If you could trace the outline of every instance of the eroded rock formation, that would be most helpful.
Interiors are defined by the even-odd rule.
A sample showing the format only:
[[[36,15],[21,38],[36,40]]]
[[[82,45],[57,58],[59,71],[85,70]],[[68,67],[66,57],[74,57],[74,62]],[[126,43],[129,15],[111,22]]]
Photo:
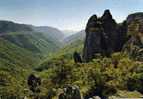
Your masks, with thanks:
[[[123,32],[121,31],[125,31],[127,30],[123,28],[121,23],[120,27],[113,18],[109,10],[105,10],[105,11],[102,17],[97,18],[96,14],[95,16],[94,14],[89,20],[86,27],[86,37],[84,47],[83,56],[83,60],[86,62],[90,61],[91,59],[95,58],[97,53],[105,56],[110,56],[110,55],[112,52],[121,50],[121,48],[123,44],[121,43],[120,46],[117,46],[117,43],[120,43],[119,41],[121,40],[118,40],[123,38],[121,37],[125,35],[121,33]],[[125,25],[125,24],[126,23],[122,24]],[[121,41],[124,42],[124,41],[125,40]],[[118,32],[119,31],[121,32]]]
[[[96,58],[97,54],[100,55],[109,57],[113,52],[118,52],[122,51],[124,45],[136,45],[139,47],[139,51],[143,45],[143,13],[137,13],[129,15],[126,20],[122,23],[118,24],[116,22],[113,18],[112,15],[109,10],[105,10],[103,15],[101,17],[97,17],[96,15],[91,16],[91,17],[88,21],[85,31],[86,31],[86,36],[84,45],[83,56],[83,60],[84,62],[88,62],[92,60],[94,58]],[[139,54],[142,53],[143,53],[143,52],[139,52]],[[132,44],[134,43],[139,43],[137,44]],[[128,44],[125,43],[128,42]],[[130,49],[132,49],[131,47]]]
[[[124,51],[126,52],[133,58],[140,61],[143,61],[143,13],[134,13],[136,14],[132,14],[127,17],[127,22],[128,28],[126,29],[128,29],[127,33],[128,33],[129,36],[130,34],[130,39],[128,41],[124,46]]]

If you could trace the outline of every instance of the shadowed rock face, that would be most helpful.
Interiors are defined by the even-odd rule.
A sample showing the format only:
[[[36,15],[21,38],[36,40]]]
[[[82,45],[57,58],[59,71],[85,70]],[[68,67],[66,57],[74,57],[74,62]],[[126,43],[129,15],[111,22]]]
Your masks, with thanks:
[[[143,13],[134,13],[136,14],[132,14],[127,17],[127,27],[128,25],[127,31],[128,35],[132,36],[131,37],[128,41],[124,46],[124,48],[123,48],[125,52],[129,54],[129,56],[130,56],[135,59],[141,61],[143,61]]]
[[[93,58],[95,53],[101,53],[101,41],[100,43],[101,39],[101,35],[103,34],[103,31],[101,23],[98,19],[97,21],[97,17],[94,16],[96,15],[92,16],[89,20],[88,25],[87,23],[86,33],[86,37],[85,41],[84,52],[83,57],[84,61],[88,61],[92,59]]]
[[[97,53],[98,53],[105,56],[110,56],[111,53],[116,51],[120,51],[122,47],[125,40],[123,40],[124,36],[126,36],[126,22],[123,24],[122,24],[119,26],[112,17],[112,16],[109,10],[105,10],[105,11],[102,17],[99,18],[98,19],[96,15],[91,16],[91,17],[88,22],[86,28],[86,37],[84,46],[83,55],[83,60],[86,62],[88,62],[94,58],[95,58]],[[119,45],[119,46],[116,45],[120,44]]]
[[[109,10],[105,10],[105,11],[102,17],[101,18],[103,26],[104,31],[108,38],[109,45],[108,43],[108,48],[110,48],[110,53],[114,52],[116,50],[116,46],[117,40],[118,39],[117,36],[118,35],[117,28],[117,24],[114,19],[113,19],[111,14]]]
[[[132,14],[127,17],[128,33],[128,35],[130,35],[138,37],[141,39],[143,36],[143,13],[134,13],[136,14]]]
[[[121,51],[125,43],[128,41],[129,37],[127,35],[127,22],[126,21],[122,22],[124,23],[118,24],[118,27],[117,32],[118,30],[117,37],[115,47],[115,51]]]
[[[132,14],[127,17],[128,32],[128,36],[129,35],[133,36],[137,38],[142,42],[143,34],[143,13],[134,13],[136,14]]]
[[[128,53],[137,53],[136,55],[132,55],[141,58],[142,61],[143,59],[143,13],[137,13],[129,15],[126,20],[122,23],[118,24],[116,22],[113,18],[112,15],[109,10],[105,10],[103,15],[100,17],[99,18],[95,15],[91,16],[91,17],[88,21],[85,31],[86,31],[86,36],[84,45],[83,56],[83,60],[84,62],[88,62],[90,61],[98,55],[106,56],[108,57],[114,52],[124,51],[125,48]],[[138,48],[138,50],[140,52],[134,52],[134,49],[133,48]],[[136,49],[135,50],[137,51]]]
[[[139,13],[130,14],[127,18],[127,24],[129,24],[134,21],[137,20],[141,22],[142,24],[143,22],[143,13],[141,12],[137,12]]]

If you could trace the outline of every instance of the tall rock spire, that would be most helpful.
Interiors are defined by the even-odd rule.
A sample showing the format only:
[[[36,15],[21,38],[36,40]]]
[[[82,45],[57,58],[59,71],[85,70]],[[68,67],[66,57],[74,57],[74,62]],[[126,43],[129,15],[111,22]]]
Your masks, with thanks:
[[[117,48],[118,36],[119,35],[118,32],[118,25],[112,17],[112,16],[109,10],[105,10],[103,16],[99,18],[98,19],[96,15],[91,16],[89,20],[88,21],[86,28],[86,36],[84,45],[83,56],[83,60],[84,62],[88,62],[92,60],[94,58],[100,54],[106,56],[110,56],[111,53],[115,51],[118,51],[119,48]]]
[[[103,20],[107,20],[112,19],[112,14],[111,14],[109,9],[107,9],[106,11],[105,9],[103,16],[100,18]]]
[[[101,42],[101,37],[104,31],[103,32],[102,24],[100,20],[101,19],[98,19],[96,15],[93,15],[88,21],[86,28],[86,37],[84,45],[83,60],[84,62],[88,62],[95,57],[95,53],[101,53],[102,49],[101,48],[101,44],[100,40]]]

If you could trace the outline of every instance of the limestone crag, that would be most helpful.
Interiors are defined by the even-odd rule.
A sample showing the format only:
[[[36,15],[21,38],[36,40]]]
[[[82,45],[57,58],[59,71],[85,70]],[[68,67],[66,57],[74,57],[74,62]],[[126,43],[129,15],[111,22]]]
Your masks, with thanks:
[[[134,13],[136,14],[132,14],[127,17],[127,26],[128,24],[127,32],[129,36],[130,34],[130,38],[126,44],[125,44],[123,49],[124,49],[126,53],[128,53],[131,57],[137,59],[135,60],[143,61],[143,13]]]
[[[84,45],[83,54],[83,60],[84,62],[88,62],[95,58],[99,55],[110,57],[111,54],[115,52],[119,52],[128,47],[124,47],[126,46],[131,45],[135,45],[138,47],[139,51],[137,55],[138,57],[138,54],[143,53],[141,49],[142,49],[143,43],[143,13],[137,13],[129,15],[126,20],[122,23],[118,24],[116,22],[113,18],[112,15],[109,10],[105,10],[103,15],[101,17],[97,17],[96,15],[91,16],[89,20],[88,21],[85,31],[86,32],[86,36]],[[129,49],[132,50],[133,46]]]
[[[125,22],[124,24],[120,24],[120,27],[113,18],[112,15],[109,10],[105,10],[105,11],[101,18],[100,16],[99,18],[95,15],[91,16],[91,17],[88,21],[86,28],[86,37],[84,45],[83,58],[84,61],[87,62],[96,57],[96,53],[97,55],[98,53],[105,56],[110,56],[110,54],[116,51],[120,51],[122,47],[125,40],[121,39],[124,37],[121,37],[127,34],[125,33],[123,34],[122,30],[126,32],[126,28],[124,28]],[[119,47],[118,45],[119,43]]]

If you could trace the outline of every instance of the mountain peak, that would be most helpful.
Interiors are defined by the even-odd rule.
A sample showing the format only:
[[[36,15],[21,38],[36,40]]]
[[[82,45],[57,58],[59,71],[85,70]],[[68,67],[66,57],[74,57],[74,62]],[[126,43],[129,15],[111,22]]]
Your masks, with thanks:
[[[104,20],[108,19],[112,19],[112,15],[109,9],[106,9],[104,12],[104,13],[101,18]]]
[[[98,19],[97,16],[98,15],[93,14],[95,15],[92,15],[89,19],[90,23],[92,21],[96,21]]]

